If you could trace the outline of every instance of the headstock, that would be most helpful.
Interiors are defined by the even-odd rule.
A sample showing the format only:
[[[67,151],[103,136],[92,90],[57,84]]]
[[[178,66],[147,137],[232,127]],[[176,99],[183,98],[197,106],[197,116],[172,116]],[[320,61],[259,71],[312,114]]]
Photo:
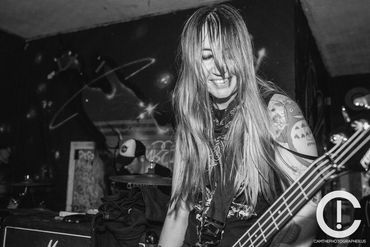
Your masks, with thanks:
[[[370,148],[370,126],[368,122],[364,120],[360,120],[352,123],[351,125],[355,130],[352,136],[348,137],[343,133],[338,133],[331,136],[330,140],[335,146],[329,151],[325,154],[329,160],[329,164],[338,172],[340,172],[348,168],[350,169],[357,170],[362,169],[366,171],[369,169],[369,158],[363,158],[368,157]],[[362,166],[358,166],[359,162]],[[354,166],[350,164],[357,164]]]

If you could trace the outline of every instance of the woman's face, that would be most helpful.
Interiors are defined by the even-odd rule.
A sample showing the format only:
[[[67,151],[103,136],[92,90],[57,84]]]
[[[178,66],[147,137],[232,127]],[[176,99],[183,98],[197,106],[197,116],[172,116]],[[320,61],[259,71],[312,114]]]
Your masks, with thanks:
[[[206,76],[207,89],[210,94],[222,103],[220,104],[217,103],[221,109],[226,108],[231,101],[232,101],[235,96],[234,92],[236,91],[237,83],[236,76],[228,73],[227,70],[225,74],[221,74],[216,65],[214,59],[213,53],[211,49],[210,42],[207,34],[205,34],[202,43],[202,66],[203,72]],[[225,101],[222,100],[225,99]]]

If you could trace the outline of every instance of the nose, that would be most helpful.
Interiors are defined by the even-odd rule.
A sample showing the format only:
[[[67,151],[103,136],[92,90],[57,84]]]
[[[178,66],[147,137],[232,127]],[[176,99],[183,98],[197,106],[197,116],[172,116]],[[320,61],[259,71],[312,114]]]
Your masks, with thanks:
[[[219,69],[215,63],[213,62],[209,69],[209,71],[212,75],[222,77],[225,73],[226,75],[226,68],[225,66],[221,66],[223,67],[221,70],[221,71]],[[222,69],[224,73],[220,72],[222,71]]]
[[[228,72],[225,67],[223,70],[223,72],[222,72],[215,66],[213,70],[211,72],[213,76],[225,78],[228,77]]]
[[[215,67],[213,67],[215,68],[211,70],[212,75],[220,77],[221,75],[220,71]]]

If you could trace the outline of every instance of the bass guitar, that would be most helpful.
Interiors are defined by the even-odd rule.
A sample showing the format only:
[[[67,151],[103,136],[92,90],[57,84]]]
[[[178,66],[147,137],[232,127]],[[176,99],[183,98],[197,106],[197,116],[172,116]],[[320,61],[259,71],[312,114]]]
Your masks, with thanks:
[[[286,223],[315,195],[326,182],[340,175],[340,173],[349,168],[349,161],[357,154],[365,153],[369,148],[370,134],[369,136],[370,128],[368,123],[364,123],[362,127],[355,132],[349,139],[338,143],[331,149],[312,163],[308,168],[266,211],[234,244],[233,247],[241,247],[245,246],[252,247],[258,247],[265,246],[279,230],[283,228]]]

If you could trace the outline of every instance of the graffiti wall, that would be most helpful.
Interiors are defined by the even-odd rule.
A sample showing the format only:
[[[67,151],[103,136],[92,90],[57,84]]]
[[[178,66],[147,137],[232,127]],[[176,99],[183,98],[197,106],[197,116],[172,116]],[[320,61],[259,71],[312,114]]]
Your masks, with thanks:
[[[10,71],[0,73],[7,75],[9,83],[17,82],[17,90],[10,94],[16,97],[16,118],[17,157],[14,168],[21,179],[24,174],[37,174],[40,166],[49,166],[49,173],[55,184],[55,202],[56,206],[64,209],[70,146],[71,141],[92,141],[96,143],[96,149],[109,149],[102,157],[103,162],[109,167],[109,155],[113,155],[121,143],[130,138],[140,139],[146,146],[148,158],[168,167],[172,168],[173,148],[174,119],[171,103],[171,93],[176,83],[178,67],[177,52],[180,34],[185,21],[195,10],[187,10],[160,16],[149,17],[131,22],[104,26],[89,30],[54,36],[40,40],[26,41],[12,49],[7,49],[6,55],[18,66],[11,66]],[[284,89],[294,98],[294,1],[250,0],[246,1],[231,1],[241,12],[253,37],[258,73],[264,78],[275,82]],[[6,92],[2,92],[2,100],[6,102],[8,96]],[[4,47],[14,45],[9,41]]]

